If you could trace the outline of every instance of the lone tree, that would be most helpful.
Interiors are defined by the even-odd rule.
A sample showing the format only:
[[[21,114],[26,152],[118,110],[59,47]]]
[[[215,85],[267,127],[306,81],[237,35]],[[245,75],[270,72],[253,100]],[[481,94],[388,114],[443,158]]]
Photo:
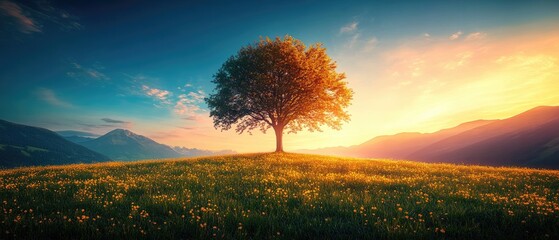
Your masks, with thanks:
[[[283,152],[283,131],[288,129],[288,133],[295,133],[304,129],[311,131],[321,131],[321,126],[325,125],[335,129],[340,129],[341,123],[349,120],[349,114],[343,109],[350,104],[353,93],[346,85],[344,73],[336,73],[336,64],[330,58],[320,43],[314,44],[307,48],[301,41],[287,35],[282,39],[278,37],[273,39],[266,38],[240,49],[237,55],[230,57],[222,66],[214,76],[213,82],[216,86],[213,93],[205,100],[210,109],[210,113],[216,129],[228,130],[236,123],[236,131],[240,134],[246,131],[250,132],[258,127],[264,133],[270,128],[274,129],[276,137],[276,152]]]

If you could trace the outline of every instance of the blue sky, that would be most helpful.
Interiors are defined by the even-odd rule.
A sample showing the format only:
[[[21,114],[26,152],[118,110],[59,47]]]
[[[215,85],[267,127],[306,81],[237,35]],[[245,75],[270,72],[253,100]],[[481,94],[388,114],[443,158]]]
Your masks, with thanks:
[[[101,134],[116,128],[126,128],[171,145],[216,149],[229,148],[244,151],[261,151],[269,148],[246,148],[230,143],[236,141],[235,135],[213,130],[203,98],[213,91],[212,76],[226,59],[237,52],[239,48],[258,40],[260,36],[282,36],[289,34],[308,44],[322,42],[330,55],[348,75],[348,82],[358,87],[361,81],[374,85],[381,82],[379,69],[383,68],[380,58],[393,50],[409,45],[409,40],[423,37],[444,39],[492,36],[495,42],[509,36],[551,32],[558,20],[559,1],[338,1],[332,4],[321,1],[181,1],[162,3],[154,1],[12,1],[0,0],[0,53],[0,119],[58,130],[82,130]],[[403,127],[389,127],[357,136],[342,132],[346,144],[356,144],[378,134],[415,129],[408,123]],[[354,67],[371,60],[370,74],[362,73]],[[329,145],[321,137],[314,135],[304,139],[308,143],[321,138],[319,146]],[[257,136],[247,142],[263,139],[273,145],[273,136]],[[370,112],[369,118],[377,118],[385,113],[380,110]],[[300,142],[292,147],[314,147]],[[363,74],[370,77],[366,80],[356,80]],[[362,90],[356,89],[357,94],[370,95]],[[208,144],[217,138],[222,144]],[[178,131],[183,131],[174,138],[168,137]],[[367,105],[364,100],[353,105]],[[485,117],[475,115],[472,119]]]

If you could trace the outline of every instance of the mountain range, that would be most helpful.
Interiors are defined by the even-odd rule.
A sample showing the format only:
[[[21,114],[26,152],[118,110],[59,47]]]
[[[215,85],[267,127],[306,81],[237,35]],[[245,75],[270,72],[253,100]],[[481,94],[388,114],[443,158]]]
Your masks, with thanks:
[[[89,140],[87,135],[74,134],[66,137],[68,140],[73,141],[90,149],[103,154],[116,161],[132,161],[150,159],[157,159],[215,155],[232,154],[237,152],[229,150],[217,151],[203,150],[194,148],[178,147],[171,147],[167,145],[161,144],[149,138],[124,129],[115,129],[100,137]]]
[[[464,123],[453,128],[445,129],[432,133],[401,133],[393,135],[376,137],[361,144],[349,147],[338,147],[309,150],[302,150],[298,152],[359,157],[402,159],[426,162],[440,162],[500,166],[517,166],[550,168],[559,169],[559,107],[542,106],[530,110],[507,119],[497,120],[481,120]]]
[[[7,168],[27,166],[50,165],[57,165],[79,163],[90,163],[110,161],[108,157],[91,150],[85,147],[69,141],[65,139],[56,133],[46,129],[17,124],[0,120],[0,168]]]
[[[8,168],[28,166],[55,165],[102,162],[114,160],[119,161],[131,161],[149,159],[157,159],[216,155],[232,154],[237,153],[231,150],[213,151],[182,147],[171,147],[157,142],[144,136],[136,134],[128,130],[116,129],[101,136],[87,132],[69,130],[54,132],[46,129],[18,124],[0,120],[0,168]]]
[[[99,135],[94,134],[87,132],[70,130],[67,130],[63,131],[57,131],[55,132],[68,140],[75,143],[79,143],[89,141],[99,137]]]
[[[128,130],[120,129],[116,129],[104,135],[92,140],[77,143],[90,149],[103,154],[114,160],[121,161],[126,161],[150,159],[173,158],[181,157],[181,155],[168,146],[156,142],[146,137],[134,133]]]
[[[377,137],[358,145],[347,147],[339,147],[310,150],[301,150],[297,152],[371,158],[405,159],[415,161],[501,166],[520,166],[559,169],[559,107],[538,107],[506,119],[496,120],[480,120],[464,123],[454,127],[431,133],[419,133],[409,132]],[[80,131],[61,131],[56,133],[46,129],[22,125],[0,120],[0,167],[7,168],[22,166],[51,165],[101,162],[113,160],[124,161],[215,155],[234,154],[233,150],[213,151],[182,147],[170,147],[124,129],[116,129],[102,136]]]

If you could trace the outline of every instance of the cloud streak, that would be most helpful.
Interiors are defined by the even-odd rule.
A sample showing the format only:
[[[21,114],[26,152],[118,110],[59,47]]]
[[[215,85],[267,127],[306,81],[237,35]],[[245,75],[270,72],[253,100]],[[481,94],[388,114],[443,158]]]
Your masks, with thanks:
[[[109,80],[110,78],[108,77],[103,73],[96,69],[92,68],[85,67],[75,62],[71,63],[73,70],[66,73],[66,75],[75,79],[85,79],[83,78],[98,80]]]
[[[78,21],[77,17],[61,9],[54,7],[49,1],[33,1],[24,3],[5,0],[0,0],[0,14],[8,17],[6,26],[12,25],[16,27],[19,32],[26,34],[30,34],[44,32],[45,26],[48,24],[55,25],[60,29],[65,31],[82,29],[83,27]]]
[[[59,99],[55,92],[50,89],[44,88],[39,88],[35,92],[39,99],[51,105],[56,107],[67,108],[73,108],[76,107],[72,104],[63,100]]]
[[[31,34],[37,32],[42,32],[41,28],[37,22],[37,21],[32,18],[23,12],[22,8],[17,4],[13,2],[9,1],[0,1],[0,10],[2,14],[10,17],[17,22],[18,28],[22,33]]]
[[[376,47],[379,41],[378,40],[376,37],[372,37],[366,42],[363,50],[366,52],[370,52],[374,50]]]
[[[201,90],[200,90],[196,92],[190,92],[187,94],[183,94],[179,95],[179,98],[174,107],[174,112],[179,115],[183,115],[196,116],[194,115],[202,109],[199,106],[199,104],[203,103],[205,97],[205,93]]]
[[[352,33],[356,31],[357,31],[359,22],[354,21],[340,28],[340,33]]]
[[[449,35],[449,40],[455,40],[459,38],[460,38],[460,36],[464,33],[461,31],[460,31],[453,33],[450,37]]]
[[[124,124],[128,124],[131,123],[131,122],[119,120],[117,120],[109,118],[102,118],[101,120],[108,123]]]
[[[155,99],[161,103],[164,104],[171,104],[171,102],[169,99],[169,97],[173,94],[169,91],[155,88],[152,88],[146,85],[142,85],[142,89],[146,95]]]
[[[55,7],[47,1],[38,1],[33,8],[29,7],[28,9],[33,12],[33,14],[42,20],[50,22],[58,26],[62,30],[68,31],[73,30],[79,30],[84,27],[78,22],[78,17],[75,16],[64,10]]]
[[[466,40],[477,40],[484,39],[487,35],[486,33],[482,32],[473,32],[475,33],[470,33],[466,38]]]
[[[345,42],[343,46],[346,50],[350,50],[358,52],[362,52],[369,53],[376,49],[379,42],[379,39],[375,36],[368,34],[363,33],[359,28],[359,22],[354,21],[340,28],[340,37],[345,38]]]
[[[183,120],[190,121],[197,121],[201,118],[199,116],[193,115],[194,116],[190,116],[182,117]]]

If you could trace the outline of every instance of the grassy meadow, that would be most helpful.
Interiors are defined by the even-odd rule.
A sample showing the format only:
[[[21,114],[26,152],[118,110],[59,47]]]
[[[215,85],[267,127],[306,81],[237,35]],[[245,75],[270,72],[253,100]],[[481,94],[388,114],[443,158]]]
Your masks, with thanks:
[[[277,154],[269,153],[131,163],[115,163],[25,168],[0,171],[0,239],[22,238],[83,239],[137,238],[164,239],[221,238],[230,239],[512,239],[559,239],[559,171],[415,163],[402,161],[356,159],[296,154]]]

